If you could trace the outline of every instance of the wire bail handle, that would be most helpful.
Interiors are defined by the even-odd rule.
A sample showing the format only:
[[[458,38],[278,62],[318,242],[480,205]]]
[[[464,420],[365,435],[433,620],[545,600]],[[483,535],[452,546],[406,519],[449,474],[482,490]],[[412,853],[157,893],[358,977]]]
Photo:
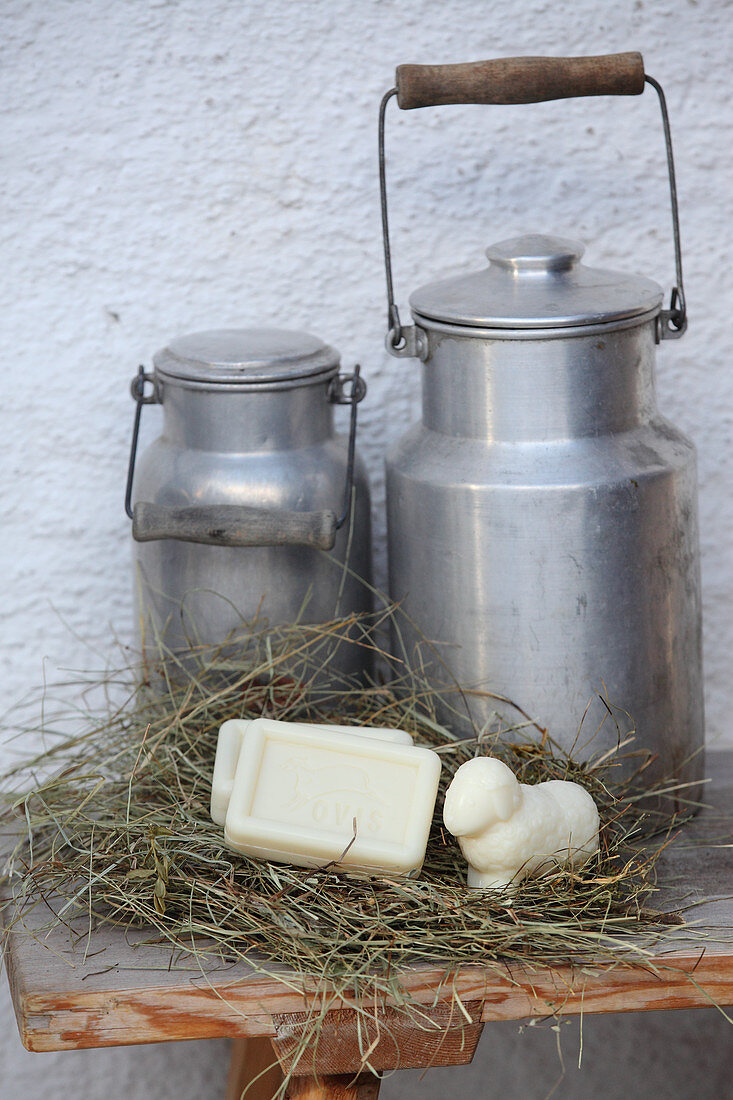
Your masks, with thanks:
[[[641,95],[646,84],[652,86],[658,95],[663,125],[669,182],[675,259],[676,283],[671,292],[669,308],[660,312],[657,324],[657,339],[678,339],[687,329],[686,303],[684,291],[676,182],[670,124],[664,92],[659,82],[644,72],[642,55],[636,52],[589,57],[565,58],[529,57],[509,58],[450,65],[399,65],[396,71],[396,85],[385,94],[380,104],[378,130],[380,198],[388,310],[386,348],[393,356],[427,358],[426,337],[417,326],[402,326],[394,296],[386,186],[385,141],[385,115],[388,102],[395,97],[402,110],[458,103],[495,104],[516,104],[595,95]]]
[[[172,507],[143,501],[132,504],[133,489],[142,407],[146,404],[163,403],[155,377],[141,365],[131,384],[131,395],[136,402],[125,492],[125,512],[132,521],[133,538],[141,542],[170,538],[189,542],[234,547],[257,546],[311,546],[324,550],[333,549],[337,532],[348,522],[354,497],[355,449],[357,426],[357,407],[366,394],[367,387],[360,375],[360,365],[356,364],[351,373],[335,375],[329,383],[326,398],[330,403],[351,406],[345,484],[339,513],[329,510],[302,512],[270,510],[250,506],[230,505]],[[146,396],[146,383],[152,383],[153,391]]]

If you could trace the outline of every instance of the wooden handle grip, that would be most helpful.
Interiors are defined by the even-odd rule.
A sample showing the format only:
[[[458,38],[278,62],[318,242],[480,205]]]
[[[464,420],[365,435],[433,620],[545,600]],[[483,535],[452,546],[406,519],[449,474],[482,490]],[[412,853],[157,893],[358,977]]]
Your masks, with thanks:
[[[139,502],[134,506],[132,531],[134,539],[141,542],[168,539],[232,547],[301,545],[330,550],[335,543],[336,519],[331,511],[313,512],[268,511],[254,507],[233,505],[168,507],[146,502]]]
[[[397,100],[400,108],[407,110],[428,106],[465,103],[480,104],[516,104],[566,98],[602,95],[640,95],[644,89],[644,69],[642,55],[636,51],[616,54],[571,58],[525,57],[507,58],[458,64],[432,65],[402,64],[396,69]]]

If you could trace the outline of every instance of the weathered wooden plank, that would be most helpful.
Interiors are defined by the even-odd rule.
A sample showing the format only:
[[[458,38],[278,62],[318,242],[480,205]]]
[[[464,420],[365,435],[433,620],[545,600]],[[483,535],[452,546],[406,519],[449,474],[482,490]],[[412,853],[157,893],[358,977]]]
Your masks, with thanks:
[[[87,992],[82,988],[64,992],[18,990],[17,980],[14,984],[14,998],[21,1036],[28,1049],[40,1051],[199,1038],[278,1035],[273,1018],[306,1011],[308,999],[283,985],[259,986],[223,982],[203,987],[189,984],[127,988],[122,982],[116,991]],[[405,984],[417,1004],[432,1005],[440,988],[446,1001],[455,993],[462,1001],[482,1003],[481,1020],[518,1019],[536,1015],[610,1012],[733,1004],[733,955],[711,951],[670,955],[657,975],[637,966],[620,966],[595,973],[567,968],[529,972],[517,970],[489,971],[481,967],[468,968],[448,976],[442,970],[422,968],[405,974]]]

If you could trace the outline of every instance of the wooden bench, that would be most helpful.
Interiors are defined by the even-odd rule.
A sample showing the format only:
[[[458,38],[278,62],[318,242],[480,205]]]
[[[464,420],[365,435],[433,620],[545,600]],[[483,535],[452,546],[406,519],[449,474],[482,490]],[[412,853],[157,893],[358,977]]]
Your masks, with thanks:
[[[413,968],[404,975],[404,985],[436,1026],[416,1028],[386,1007],[361,1037],[363,1048],[377,1039],[369,1059],[376,1070],[467,1064],[472,1058],[485,1022],[572,1013],[597,1013],[733,1005],[733,752],[710,753],[706,807],[666,850],[658,863],[661,891],[654,904],[663,909],[703,902],[687,915],[697,931],[673,930],[654,951],[652,966],[632,959],[601,967],[526,968],[480,965],[465,967],[447,977],[441,966]],[[39,904],[7,935],[6,964],[21,1040],[33,1052],[229,1036],[235,1039],[226,1100],[235,1100],[253,1080],[246,1100],[270,1099],[295,1059],[310,997],[247,964],[199,966],[183,952],[171,963],[171,947],[144,944],[150,933],[107,928],[88,931],[83,921],[45,933],[49,913]],[[379,1093],[379,1079],[368,1073],[355,1077],[361,1063],[354,1011],[337,1005],[329,1010],[318,1046],[301,1057],[286,1095],[303,1100],[373,1100]],[[457,993],[466,1014],[459,1011],[453,998]]]

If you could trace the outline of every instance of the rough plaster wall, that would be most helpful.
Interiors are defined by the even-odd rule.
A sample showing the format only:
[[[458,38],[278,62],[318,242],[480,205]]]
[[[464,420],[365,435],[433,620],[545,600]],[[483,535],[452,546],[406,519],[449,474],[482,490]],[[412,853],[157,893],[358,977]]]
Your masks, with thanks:
[[[0,405],[4,474],[0,488],[4,592],[0,660],[6,701],[12,702],[41,679],[42,666],[88,668],[104,660],[113,633],[127,639],[130,607],[128,526],[121,507],[132,406],[126,389],[133,371],[172,335],[205,327],[267,323],[309,329],[341,347],[346,362],[361,361],[371,390],[362,415],[361,446],[373,475],[379,578],[384,581],[383,452],[417,410],[417,369],[388,358],[382,350],[383,300],[375,160],[376,104],[400,60],[443,61],[518,54],[580,54],[639,48],[668,92],[677,159],[691,329],[683,341],[659,349],[659,405],[699,446],[709,734],[729,744],[733,510],[731,487],[731,259],[730,186],[733,146],[729,66],[733,9],[727,0],[583,0],[579,2],[372,0],[162,2],[7,0],[0,11],[3,129],[5,142],[2,288],[5,395]],[[441,272],[480,265],[487,243],[533,228],[583,239],[590,263],[644,272],[669,287],[673,271],[662,140],[655,101],[648,94],[638,99],[569,102],[509,108],[446,108],[389,119],[388,142],[397,294],[404,307],[410,289]],[[634,1096],[634,1077],[666,1096],[722,1096],[730,1041],[713,1012],[588,1022],[583,1071],[570,1074],[556,1096]],[[3,987],[3,1095],[149,1096],[221,1095],[225,1043],[31,1057],[20,1049]],[[516,1040],[517,1026],[503,1024],[483,1040],[480,1066],[452,1085],[436,1075],[435,1093],[470,1087],[476,1096],[543,1097],[556,1078],[554,1055],[533,1031]],[[419,1094],[414,1078],[386,1083],[384,1097]],[[698,1075],[703,1048],[710,1068],[701,1085]],[[144,432],[150,439],[158,426],[154,409]]]

